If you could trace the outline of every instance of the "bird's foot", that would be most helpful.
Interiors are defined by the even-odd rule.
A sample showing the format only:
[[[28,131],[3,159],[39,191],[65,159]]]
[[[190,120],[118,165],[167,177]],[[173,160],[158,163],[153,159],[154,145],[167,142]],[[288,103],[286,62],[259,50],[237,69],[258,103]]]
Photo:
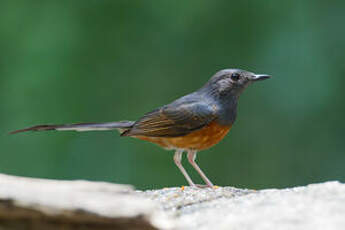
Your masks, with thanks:
[[[203,184],[195,184],[190,186],[193,188],[193,187],[196,188],[211,188],[216,189],[220,187],[218,186]]]

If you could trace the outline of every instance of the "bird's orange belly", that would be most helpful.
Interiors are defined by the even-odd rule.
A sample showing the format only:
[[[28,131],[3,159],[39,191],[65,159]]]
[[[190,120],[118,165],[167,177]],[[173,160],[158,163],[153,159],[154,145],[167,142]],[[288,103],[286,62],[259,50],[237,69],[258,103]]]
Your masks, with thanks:
[[[224,126],[220,125],[215,122],[211,122],[209,125],[199,130],[193,132],[184,136],[178,137],[154,137],[140,136],[136,136],[136,138],[154,143],[159,145],[162,147],[170,149],[184,149],[203,150],[211,147],[221,141],[229,131],[232,126]]]

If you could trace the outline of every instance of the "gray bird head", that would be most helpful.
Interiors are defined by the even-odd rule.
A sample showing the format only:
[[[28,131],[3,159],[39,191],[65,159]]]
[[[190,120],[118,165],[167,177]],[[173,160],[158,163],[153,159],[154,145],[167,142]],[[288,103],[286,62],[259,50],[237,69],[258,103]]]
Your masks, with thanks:
[[[270,76],[265,74],[254,74],[254,73],[239,69],[223,69],[225,70],[218,71],[206,84],[201,90],[205,90],[214,95],[223,96],[230,95],[238,97],[243,91],[247,86],[254,82],[270,78]]]

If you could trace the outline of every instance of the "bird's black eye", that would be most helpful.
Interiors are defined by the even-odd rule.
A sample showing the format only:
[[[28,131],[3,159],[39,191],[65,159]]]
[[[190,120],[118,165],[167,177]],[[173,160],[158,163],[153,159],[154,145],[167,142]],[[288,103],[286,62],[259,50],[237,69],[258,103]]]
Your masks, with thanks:
[[[231,75],[231,79],[234,81],[238,81],[240,78],[240,74],[236,73],[234,73]]]

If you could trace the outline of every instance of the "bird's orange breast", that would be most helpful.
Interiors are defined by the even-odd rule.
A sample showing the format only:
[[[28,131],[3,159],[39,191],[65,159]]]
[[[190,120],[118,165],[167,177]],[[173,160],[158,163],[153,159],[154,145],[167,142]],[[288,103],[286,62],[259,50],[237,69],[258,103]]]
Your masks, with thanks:
[[[210,124],[203,128],[181,137],[154,137],[140,136],[136,136],[136,138],[154,143],[159,145],[162,147],[170,149],[186,149],[203,150],[211,147],[221,141],[230,130],[231,126],[224,126],[220,125],[216,122],[211,122]]]

